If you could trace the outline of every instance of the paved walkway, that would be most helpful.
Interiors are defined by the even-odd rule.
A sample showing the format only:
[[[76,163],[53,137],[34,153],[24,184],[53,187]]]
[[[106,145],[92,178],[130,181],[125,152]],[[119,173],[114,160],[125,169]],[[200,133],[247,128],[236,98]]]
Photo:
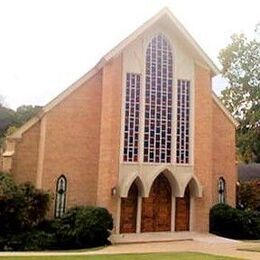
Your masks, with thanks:
[[[218,255],[225,256],[231,256],[239,258],[247,259],[251,259],[255,260],[260,259],[260,253],[256,252],[240,251],[236,249],[241,248],[257,247],[260,243],[244,242],[236,241],[218,237],[210,234],[197,234],[192,241],[157,242],[153,242],[133,244],[121,244],[109,246],[99,250],[93,251],[65,252],[1,252],[0,256],[6,256],[49,255],[86,255],[109,254],[132,253],[166,252],[181,252],[186,251],[195,252],[199,252]]]

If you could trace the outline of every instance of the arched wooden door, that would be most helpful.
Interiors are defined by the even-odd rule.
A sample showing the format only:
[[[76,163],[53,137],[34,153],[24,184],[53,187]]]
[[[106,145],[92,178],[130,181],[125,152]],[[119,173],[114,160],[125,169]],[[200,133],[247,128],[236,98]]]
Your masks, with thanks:
[[[141,229],[142,232],[148,232],[171,231],[171,188],[168,179],[161,173],[155,180],[153,184],[148,198],[143,198],[142,205]]]
[[[120,225],[120,233],[135,233],[136,231],[136,224],[137,212],[138,192],[138,188],[135,182],[131,185],[127,198],[122,198],[121,201],[121,206]]]
[[[178,231],[187,231],[189,230],[190,220],[190,191],[188,186],[185,191],[185,194],[183,198],[176,198],[176,202],[175,221],[175,230]]]

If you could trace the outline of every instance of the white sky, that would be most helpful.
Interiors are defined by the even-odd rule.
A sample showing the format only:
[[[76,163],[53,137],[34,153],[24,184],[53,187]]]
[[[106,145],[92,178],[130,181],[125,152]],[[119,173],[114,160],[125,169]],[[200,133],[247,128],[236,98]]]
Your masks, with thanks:
[[[217,57],[220,49],[226,46],[229,41],[231,34],[242,32],[252,35],[256,24],[260,22],[260,0],[135,0],[67,0],[56,1],[52,0],[0,0],[0,95],[4,97],[5,104],[12,108],[25,104],[33,104],[44,105],[75,81],[97,63],[102,56],[162,8],[168,6],[175,15],[218,66]],[[214,80],[214,89],[218,92],[225,86],[223,80]]]

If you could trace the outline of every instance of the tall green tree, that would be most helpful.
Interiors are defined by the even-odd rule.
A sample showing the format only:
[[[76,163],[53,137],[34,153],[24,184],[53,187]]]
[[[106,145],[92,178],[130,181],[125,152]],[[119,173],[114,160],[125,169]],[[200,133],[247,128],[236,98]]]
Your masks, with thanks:
[[[250,39],[243,34],[234,34],[231,38],[231,43],[221,50],[219,55],[219,59],[223,67],[222,72],[223,77],[226,78],[229,84],[221,93],[221,99],[236,119],[239,121],[240,125],[237,130],[237,143],[239,159],[244,162],[260,162],[260,40],[259,35],[260,29],[260,25],[257,25],[255,32],[255,38]]]

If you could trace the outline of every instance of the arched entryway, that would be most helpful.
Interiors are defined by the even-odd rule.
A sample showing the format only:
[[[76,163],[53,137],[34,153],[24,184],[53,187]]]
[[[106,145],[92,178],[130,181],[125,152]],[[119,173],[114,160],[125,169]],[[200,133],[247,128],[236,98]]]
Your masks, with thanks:
[[[170,231],[171,229],[171,203],[172,205],[171,199],[172,193],[170,184],[167,178],[161,173],[154,181],[150,191],[149,198],[143,198],[142,203],[141,226],[141,232],[149,232]]]
[[[175,231],[189,231],[190,221],[190,190],[189,185],[188,185],[185,191],[184,197],[182,198],[176,198],[176,202],[175,219]]]
[[[127,198],[122,198],[121,201],[121,208],[120,227],[120,233],[135,233],[136,231],[137,212],[138,194],[138,187],[136,183],[134,181],[129,190]]]

